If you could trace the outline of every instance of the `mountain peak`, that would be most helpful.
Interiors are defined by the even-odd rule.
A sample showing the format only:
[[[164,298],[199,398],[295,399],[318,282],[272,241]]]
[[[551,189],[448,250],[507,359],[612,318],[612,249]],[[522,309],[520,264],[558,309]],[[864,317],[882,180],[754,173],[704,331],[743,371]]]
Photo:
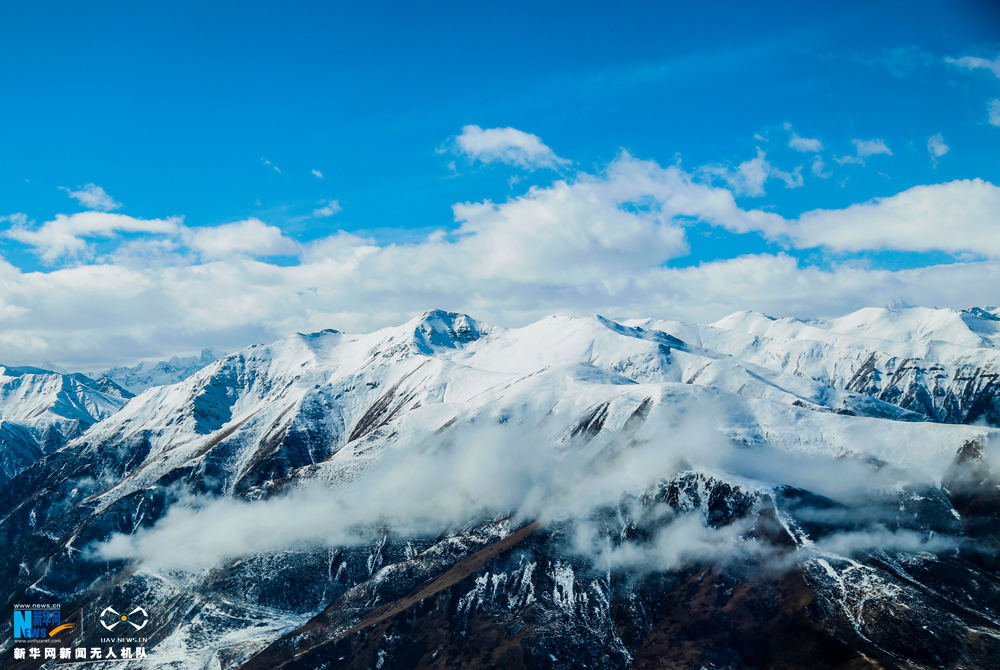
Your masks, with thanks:
[[[462,345],[475,341],[488,334],[493,329],[480,323],[466,314],[436,309],[426,312],[407,323],[405,327],[407,331],[413,333],[414,342],[421,351],[428,353],[436,348],[457,348]]]
[[[1000,315],[998,315],[999,309],[992,307],[973,307],[962,310],[963,315],[968,315],[968,316],[989,321],[1000,321]]]

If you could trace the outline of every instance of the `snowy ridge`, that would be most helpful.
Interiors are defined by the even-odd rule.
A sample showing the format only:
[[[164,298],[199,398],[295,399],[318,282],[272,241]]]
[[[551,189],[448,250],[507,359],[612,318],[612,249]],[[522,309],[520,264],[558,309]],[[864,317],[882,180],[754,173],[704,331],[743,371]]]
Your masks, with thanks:
[[[206,348],[198,356],[180,357],[175,356],[165,361],[143,362],[131,367],[121,366],[91,374],[96,379],[109,381],[127,390],[132,394],[137,394],[151,387],[178,383],[225,354]]]
[[[952,423],[983,423],[1000,426],[1000,320],[995,309],[975,308],[963,311],[912,307],[899,309],[869,308],[829,321],[803,321],[791,318],[775,318],[753,312],[737,312],[706,327],[670,321],[641,320],[634,323],[688,337],[715,351],[773,370],[807,378],[838,388],[858,392],[915,412],[932,421]]]

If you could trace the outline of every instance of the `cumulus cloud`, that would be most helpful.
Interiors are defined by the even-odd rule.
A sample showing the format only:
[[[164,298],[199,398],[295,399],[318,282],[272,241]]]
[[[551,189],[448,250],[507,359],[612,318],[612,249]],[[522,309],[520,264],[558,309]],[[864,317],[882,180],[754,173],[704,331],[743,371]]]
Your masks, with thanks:
[[[570,164],[569,161],[558,156],[536,135],[510,127],[488,128],[484,129],[477,125],[465,125],[460,134],[453,138],[453,147],[474,162],[478,161],[484,163],[500,162],[527,169],[549,168],[553,169]]]
[[[953,252],[976,252],[1000,259],[1000,237],[997,233],[997,212],[1000,207],[1000,188],[982,180],[962,180],[928,186],[917,186],[890,197],[877,199],[838,210],[816,210],[804,213],[797,222],[787,227],[787,233],[798,246],[808,247],[821,246],[840,251],[856,251],[876,249],[890,249],[916,251],[943,250]]]
[[[950,151],[950,147],[945,142],[941,134],[937,133],[929,138],[927,142],[927,148],[933,162],[936,164],[938,159],[946,154]]]
[[[277,227],[268,225],[257,219],[253,218],[247,220],[211,227],[192,228],[185,231],[185,236],[188,246],[207,258],[223,258],[242,255],[260,257],[294,254],[297,250],[296,244]]]
[[[111,211],[121,208],[122,204],[113,198],[100,186],[93,183],[89,183],[74,190],[67,187],[59,187],[63,190],[72,198],[88,209],[103,211]]]

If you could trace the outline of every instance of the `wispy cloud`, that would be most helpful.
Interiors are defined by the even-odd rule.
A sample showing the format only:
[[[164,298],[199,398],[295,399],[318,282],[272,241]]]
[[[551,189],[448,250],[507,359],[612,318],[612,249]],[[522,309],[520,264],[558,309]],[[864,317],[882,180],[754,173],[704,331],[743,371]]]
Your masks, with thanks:
[[[884,48],[877,55],[860,57],[869,64],[884,67],[893,77],[904,77],[918,70],[932,66],[938,60],[935,55],[915,45],[906,45],[894,47]]]
[[[310,172],[314,177],[321,180],[325,178],[323,174],[320,170],[316,169],[312,169]]]
[[[995,77],[1000,78],[1000,53],[992,59],[976,56],[952,57],[945,58],[946,62],[955,66],[969,70],[984,70],[994,75]],[[990,125],[996,126],[1000,126],[1000,99],[992,99],[987,104],[987,120]]]
[[[702,168],[703,173],[720,179],[730,187],[735,194],[757,197],[765,195],[765,183],[771,179],[776,179],[784,183],[786,188],[796,188],[803,185],[803,181],[800,166],[789,172],[779,169],[767,160],[765,151],[758,148],[755,157],[742,162],[733,168],[722,165],[709,165]]]
[[[282,170],[270,160],[262,156],[260,159],[262,164],[274,170],[278,174],[282,174]]]
[[[122,204],[113,198],[100,186],[93,183],[89,183],[76,189],[72,189],[67,187],[59,187],[63,190],[72,198],[88,209],[103,211],[111,211],[121,208]]]
[[[1000,78],[1000,54],[995,59],[989,59],[981,57],[966,56],[957,58],[953,57],[945,57],[946,62],[961,68],[972,70],[985,70]]]

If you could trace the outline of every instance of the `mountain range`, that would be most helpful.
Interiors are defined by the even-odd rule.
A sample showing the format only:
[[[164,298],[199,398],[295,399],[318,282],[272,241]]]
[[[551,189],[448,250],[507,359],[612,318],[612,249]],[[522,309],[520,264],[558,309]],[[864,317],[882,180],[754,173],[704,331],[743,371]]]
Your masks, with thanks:
[[[126,667],[189,668],[790,668],[988,668],[1000,655],[1000,488],[1000,309],[866,308],[837,319],[807,321],[740,311],[710,325],[653,319],[552,316],[520,328],[493,327],[464,314],[432,310],[400,326],[358,335],[326,329],[236,351],[88,376],[3,367],[0,425],[0,572],[4,603],[55,602],[82,615],[81,637],[98,636],[98,614],[111,603],[140,604],[149,614],[149,657]]]

